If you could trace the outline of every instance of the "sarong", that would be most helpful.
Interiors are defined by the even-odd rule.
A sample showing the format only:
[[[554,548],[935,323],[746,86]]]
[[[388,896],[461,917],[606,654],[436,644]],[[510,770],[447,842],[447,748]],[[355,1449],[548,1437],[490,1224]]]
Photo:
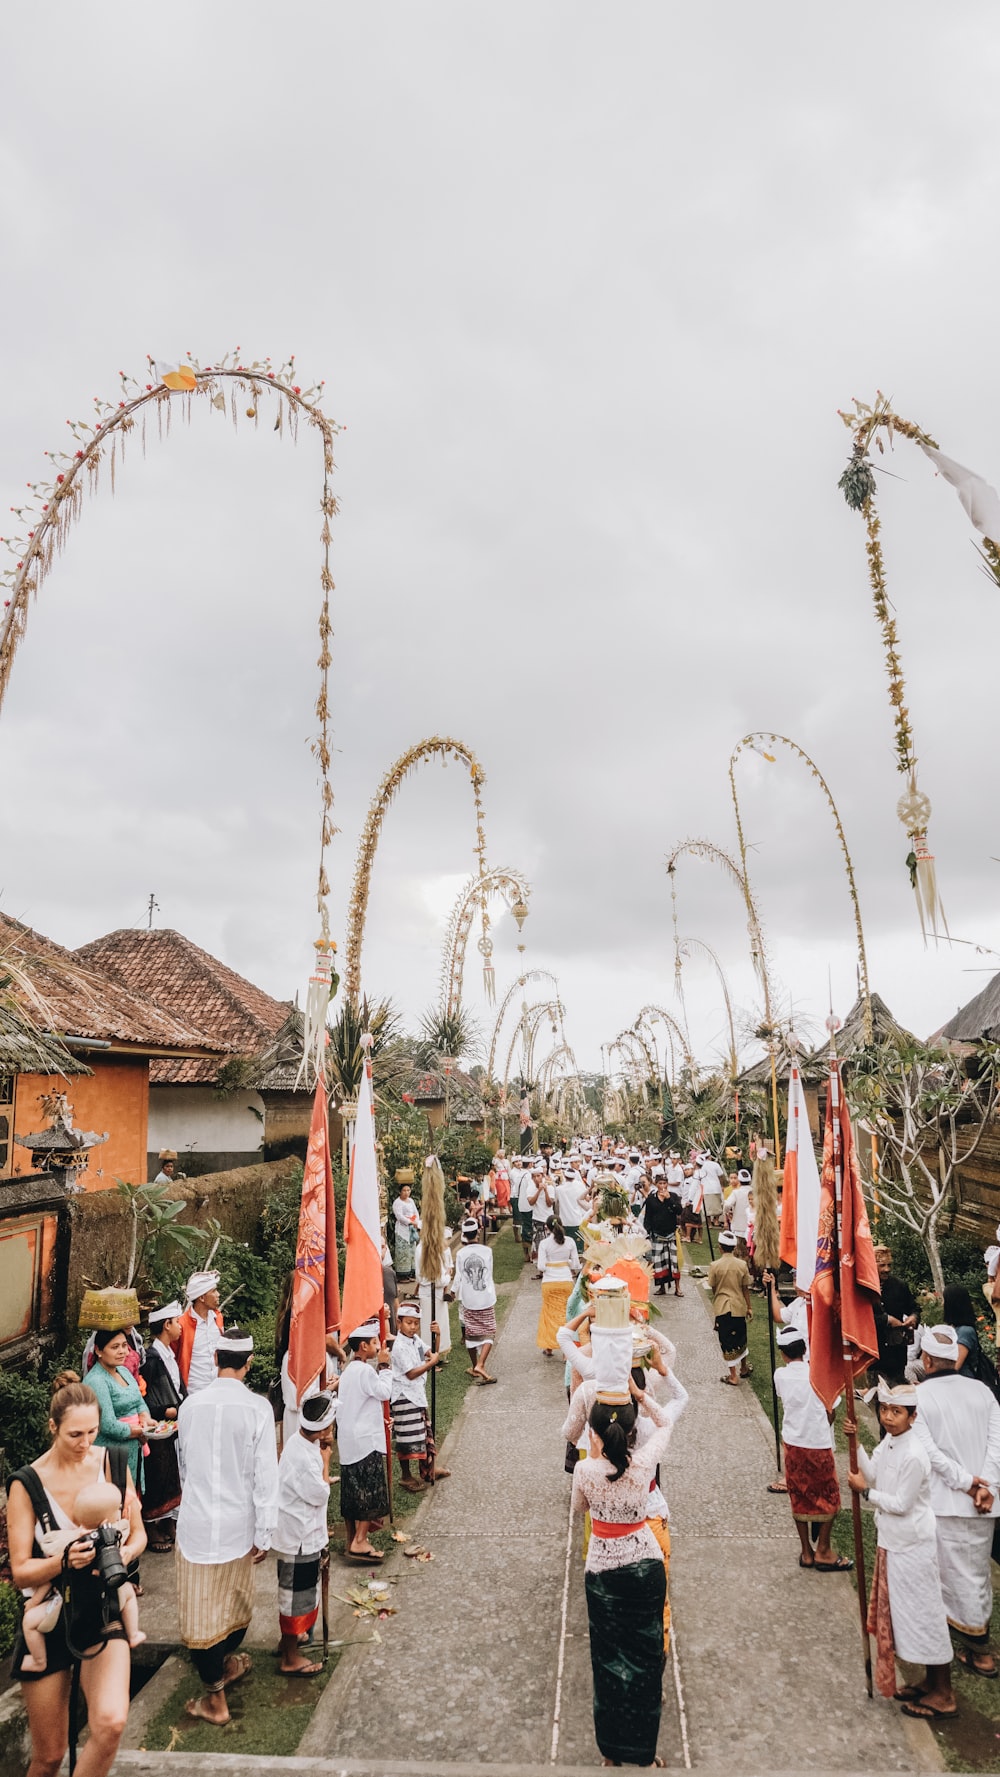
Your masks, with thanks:
[[[342,1516],[354,1522],[369,1521],[388,1515],[389,1505],[385,1465],[385,1457],[376,1450],[353,1464],[341,1464],[340,1503]]]
[[[943,1601],[949,1625],[971,1643],[988,1643],[993,1604],[991,1565],[993,1536],[996,1520],[986,1517],[942,1517],[936,1519],[938,1561]]]
[[[176,1436],[153,1440],[148,1446],[148,1453],[143,1464],[142,1511],[144,1519],[150,1522],[169,1516],[180,1506],[181,1490],[176,1450]]]
[[[531,1245],[534,1224],[531,1208],[527,1210],[518,1210],[520,1229],[520,1237],[523,1245]]]
[[[679,1276],[677,1260],[676,1234],[652,1237],[650,1244],[650,1262],[653,1268],[655,1283],[659,1284],[677,1280]]]
[[[255,1591],[254,1568],[250,1553],[227,1563],[215,1564],[194,1564],[185,1558],[180,1549],[175,1548],[175,1558],[178,1593],[179,1636],[188,1649],[205,1649],[213,1647],[233,1633],[247,1628],[252,1618]]]
[[[869,1605],[868,1630],[875,1636],[877,1652],[876,1683],[882,1696],[893,1696],[896,1687],[894,1657],[916,1665],[948,1665],[952,1658],[952,1649],[942,1597],[935,1544],[923,1543],[909,1549],[890,1551],[878,1548]]]
[[[724,1358],[727,1363],[733,1365],[744,1360],[748,1356],[747,1337],[747,1322],[745,1318],[725,1313],[716,1317],[715,1326]]]
[[[465,1308],[463,1312],[463,1328],[465,1344],[470,1348],[476,1348],[486,1343],[494,1343],[496,1336],[496,1319],[495,1306],[479,1309]]]
[[[831,1522],[840,1510],[841,1500],[832,1448],[815,1449],[784,1444],[785,1473],[793,1519],[808,1522]]]
[[[663,1560],[644,1559],[626,1566],[585,1575],[594,1695],[595,1736],[602,1756],[619,1764],[650,1765],[655,1757],[660,1723],[664,1659],[664,1610],[666,1578]]]
[[[668,1520],[660,1516],[652,1516],[647,1519],[648,1527],[658,1543],[663,1553],[666,1588],[663,1613],[664,1647],[668,1647],[671,1622],[671,1608],[669,1598],[669,1574],[671,1550],[670,1528]]]
[[[394,1243],[394,1262],[397,1279],[409,1278],[414,1274],[415,1248],[419,1240],[419,1233],[412,1223],[403,1227],[397,1226]]]
[[[567,1277],[565,1281],[555,1280],[541,1283],[541,1305],[536,1340],[539,1349],[553,1351],[557,1343],[556,1333],[566,1320],[566,1308],[573,1286],[573,1278]]]
[[[433,1484],[436,1450],[428,1410],[420,1405],[401,1399],[390,1403],[392,1421],[394,1449],[401,1463],[418,1459],[421,1477],[427,1484]]]
[[[281,1635],[297,1635],[310,1632],[316,1623],[319,1609],[321,1553],[288,1555],[277,1551],[277,1566],[279,1627]]]

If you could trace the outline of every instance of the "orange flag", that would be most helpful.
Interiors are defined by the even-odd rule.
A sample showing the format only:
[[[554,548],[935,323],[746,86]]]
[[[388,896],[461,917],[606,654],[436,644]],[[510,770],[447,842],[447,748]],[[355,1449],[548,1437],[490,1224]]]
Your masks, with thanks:
[[[830,1410],[844,1390],[846,1365],[855,1375],[879,1354],[873,1303],[881,1293],[867,1211],[863,1197],[851,1123],[839,1073],[839,1063],[832,1060],[826,1113],[816,1269],[811,1292],[810,1337],[810,1380],[815,1391]],[[835,1123],[839,1131],[842,1192],[839,1217],[835,1201]]]
[[[329,1140],[327,1101],[324,1080],[317,1081],[304,1174],[293,1287],[289,1351],[289,1375],[300,1403],[307,1387],[326,1374],[326,1333],[335,1331],[340,1323],[339,1285],[335,1206]]]

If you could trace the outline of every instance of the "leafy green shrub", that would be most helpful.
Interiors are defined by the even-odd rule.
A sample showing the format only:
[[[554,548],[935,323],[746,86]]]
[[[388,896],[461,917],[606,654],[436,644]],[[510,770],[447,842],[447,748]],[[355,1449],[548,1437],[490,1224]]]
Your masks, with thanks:
[[[13,1584],[8,1581],[0,1581],[0,1660],[10,1654],[13,1648],[20,1617],[20,1596]]]
[[[10,1475],[13,1471],[38,1457],[49,1444],[48,1424],[50,1395],[47,1387],[34,1377],[9,1372],[0,1374],[0,1447],[4,1448],[6,1475]]]
[[[290,1178],[268,1197],[261,1215],[255,1249],[266,1261],[279,1287],[285,1276],[294,1266],[302,1192],[303,1170],[300,1165],[290,1170]],[[335,1168],[335,1192],[339,1168]]]

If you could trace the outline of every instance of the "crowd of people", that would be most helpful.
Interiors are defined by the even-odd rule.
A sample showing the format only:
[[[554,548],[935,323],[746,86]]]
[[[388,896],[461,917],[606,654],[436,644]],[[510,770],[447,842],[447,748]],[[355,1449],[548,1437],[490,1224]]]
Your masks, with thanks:
[[[299,1400],[287,1370],[288,1310],[279,1318],[280,1396],[248,1387],[255,1354],[251,1334],[222,1320],[217,1272],[194,1272],[184,1296],[151,1309],[144,1338],[134,1325],[93,1332],[75,1372],[55,1379],[48,1450],[10,1478],[8,1516],[11,1569],[26,1601],[13,1670],[23,1686],[33,1743],[32,1777],[55,1777],[70,1734],[70,1676],[77,1668],[89,1727],[78,1777],[107,1777],[128,1712],[131,1649],[142,1640],[140,1556],[174,1553],[179,1634],[202,1684],[188,1714],[221,1727],[230,1719],[226,1692],[251,1670],[242,1645],[255,1608],[257,1567],[274,1551],[281,1672],[308,1679],[324,1670],[311,1648],[329,1550],[331,1485],[338,1482],[344,1563],[372,1570],[386,1558],[371,1538],[389,1516],[387,1418],[403,1489],[417,1494],[449,1477],[437,1458],[427,1382],[451,1356],[449,1304],[455,1300],[469,1376],[478,1387],[495,1385],[496,1299],[490,1233],[509,1225],[541,1290],[536,1347],[548,1361],[561,1354],[567,1407],[561,1434],[574,1512],[582,1516],[596,1739],[605,1765],[656,1765],[665,1657],[669,1644],[670,1513],[664,1489],[669,1444],[688,1401],[674,1341],[650,1319],[650,1297],[682,1294],[685,1244],[714,1227],[717,1252],[706,1272],[726,1385],[737,1387],[751,1372],[747,1332],[756,1293],[776,1325],[784,1473],[770,1489],[788,1495],[803,1571],[849,1573],[832,1540],[842,1503],[832,1421],[809,1381],[809,1295],[756,1264],[751,1171],[724,1167],[709,1153],[626,1146],[603,1138],[494,1159],[486,1178],[459,1180],[463,1213],[436,1280],[422,1276],[420,1207],[405,1184],[387,1209],[384,1317],[328,1336],[326,1370]],[[979,1342],[968,1292],[951,1287],[942,1324],[922,1326],[919,1305],[880,1248],[879,1354],[871,1375],[881,1437],[846,1478],[873,1505],[879,1546],[869,1612],[880,1690],[923,1719],[955,1714],[952,1658],[987,1680],[998,1675],[990,1644],[991,1563],[1000,1508],[1000,1408],[995,1374]],[[990,1291],[1000,1295],[1000,1230],[986,1257]],[[897,1684],[896,1657],[924,1669],[913,1685]]]

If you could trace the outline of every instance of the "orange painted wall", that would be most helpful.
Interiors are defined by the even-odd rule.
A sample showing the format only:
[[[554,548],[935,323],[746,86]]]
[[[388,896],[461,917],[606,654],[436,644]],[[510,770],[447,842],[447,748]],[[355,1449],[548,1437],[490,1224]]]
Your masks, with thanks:
[[[73,1108],[74,1126],[110,1135],[108,1141],[90,1151],[90,1164],[78,1181],[87,1192],[113,1188],[118,1177],[135,1184],[146,1180],[149,1067],[147,1058],[90,1053],[85,1057],[94,1074],[65,1080],[62,1076],[18,1075],[15,1085],[14,1131],[18,1136],[43,1129],[46,1121],[39,1099],[41,1094],[59,1090],[65,1091]],[[31,1151],[14,1145],[11,1171],[16,1174],[32,1171]]]

